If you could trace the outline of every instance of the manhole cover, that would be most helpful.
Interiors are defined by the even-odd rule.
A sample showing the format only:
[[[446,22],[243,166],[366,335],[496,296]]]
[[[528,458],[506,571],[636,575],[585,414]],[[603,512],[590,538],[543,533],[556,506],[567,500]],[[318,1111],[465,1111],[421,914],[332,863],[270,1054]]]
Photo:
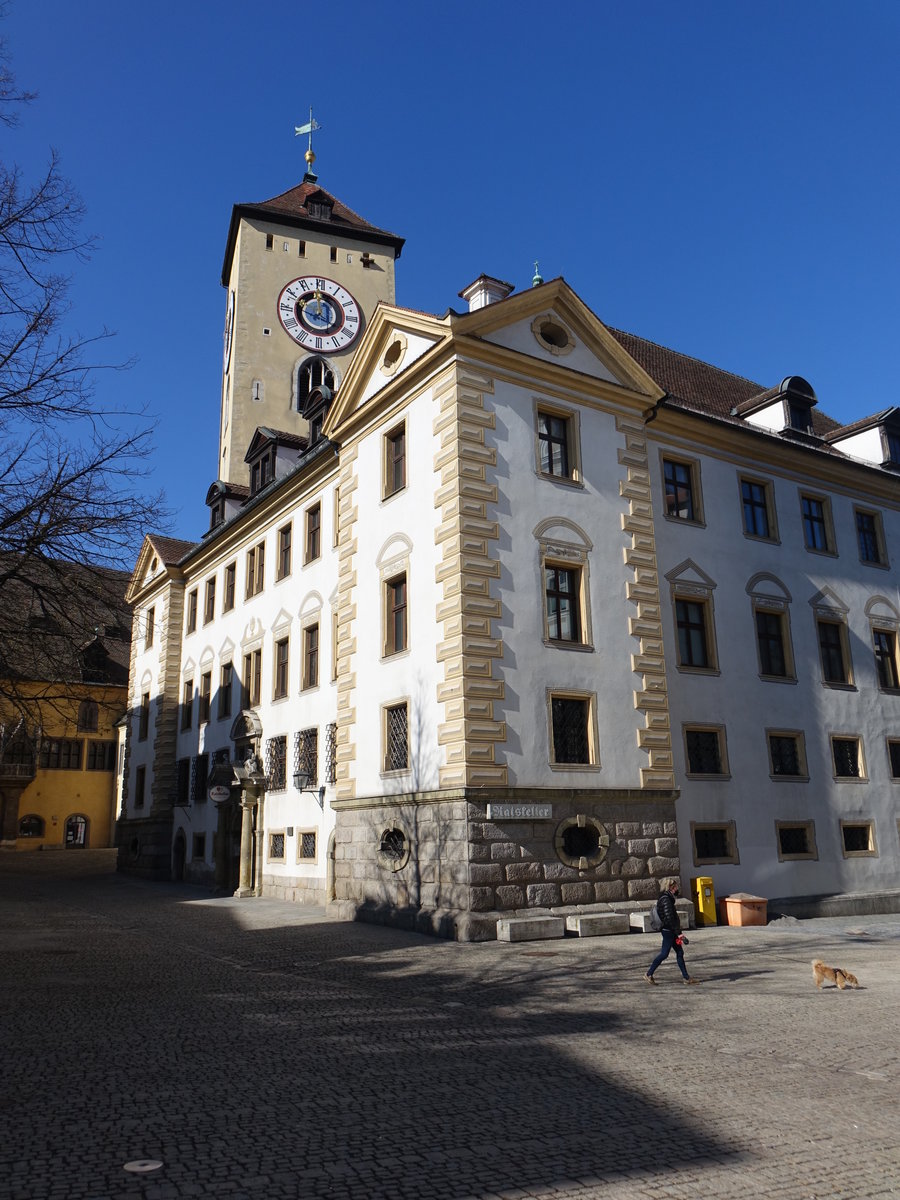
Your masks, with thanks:
[[[162,1160],[135,1160],[124,1164],[124,1170],[134,1173],[148,1173],[157,1170],[163,1166]]]

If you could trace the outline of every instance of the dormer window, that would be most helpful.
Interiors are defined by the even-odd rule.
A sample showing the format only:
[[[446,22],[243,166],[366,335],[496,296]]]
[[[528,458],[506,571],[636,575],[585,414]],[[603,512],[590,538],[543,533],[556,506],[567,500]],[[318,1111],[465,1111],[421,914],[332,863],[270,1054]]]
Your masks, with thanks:
[[[275,446],[271,445],[264,451],[262,455],[251,464],[251,495],[255,495],[261,490],[275,477]]]
[[[224,521],[224,499],[221,499],[211,506],[210,523],[210,529],[214,529]]]
[[[311,218],[326,221],[331,220],[333,211],[333,206],[331,202],[321,197],[316,199],[310,198],[307,202],[307,210]]]
[[[883,428],[882,433],[882,437],[885,456],[883,466],[900,467],[900,430],[891,430]]]
[[[808,433],[812,433],[811,422],[810,409],[803,405],[788,400],[786,404],[787,412],[787,421],[788,427],[799,432]]]

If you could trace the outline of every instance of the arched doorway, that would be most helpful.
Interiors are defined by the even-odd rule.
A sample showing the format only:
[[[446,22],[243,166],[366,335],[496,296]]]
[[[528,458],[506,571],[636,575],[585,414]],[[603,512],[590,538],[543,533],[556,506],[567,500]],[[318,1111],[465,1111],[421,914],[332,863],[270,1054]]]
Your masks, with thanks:
[[[186,857],[186,838],[183,830],[179,830],[176,835],[173,847],[173,861],[172,876],[174,881],[178,882],[182,882],[184,878],[184,872]]]
[[[88,844],[88,820],[83,814],[74,814],[67,817],[65,824],[65,839],[64,843],[66,848],[86,848]]]

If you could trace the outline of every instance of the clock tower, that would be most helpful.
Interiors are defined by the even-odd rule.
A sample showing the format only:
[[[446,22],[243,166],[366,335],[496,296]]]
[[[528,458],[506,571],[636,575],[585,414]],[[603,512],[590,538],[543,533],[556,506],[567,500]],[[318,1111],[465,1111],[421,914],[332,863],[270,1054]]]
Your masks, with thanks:
[[[222,284],[227,290],[219,448],[218,478],[229,484],[247,483],[245,455],[257,426],[293,433],[305,434],[304,402],[312,389],[324,385],[336,391],[367,323],[378,303],[395,301],[394,265],[405,241],[370,224],[319,186],[307,153],[308,170],[300,184],[268,201],[236,205],[233,209],[222,273]]]

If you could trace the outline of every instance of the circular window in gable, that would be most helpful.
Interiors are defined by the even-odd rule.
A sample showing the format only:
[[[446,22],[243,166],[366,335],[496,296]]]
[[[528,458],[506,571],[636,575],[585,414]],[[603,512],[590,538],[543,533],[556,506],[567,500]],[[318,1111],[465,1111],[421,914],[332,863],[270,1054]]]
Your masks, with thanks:
[[[385,829],[382,833],[380,840],[378,854],[383,866],[395,872],[401,870],[408,862],[410,855],[410,847],[408,838],[403,830],[395,826]]]
[[[574,348],[576,343],[570,331],[552,314],[542,314],[535,318],[531,326],[532,331],[536,339],[543,348],[554,355],[562,355],[570,353]]]
[[[558,857],[565,865],[582,870],[598,866],[606,856],[610,841],[608,833],[604,825],[594,818],[583,814],[578,814],[562,821],[557,828],[554,840],[554,844]]]
[[[407,348],[407,340],[404,334],[396,331],[384,354],[380,366],[381,373],[387,376],[393,375],[403,363]]]

